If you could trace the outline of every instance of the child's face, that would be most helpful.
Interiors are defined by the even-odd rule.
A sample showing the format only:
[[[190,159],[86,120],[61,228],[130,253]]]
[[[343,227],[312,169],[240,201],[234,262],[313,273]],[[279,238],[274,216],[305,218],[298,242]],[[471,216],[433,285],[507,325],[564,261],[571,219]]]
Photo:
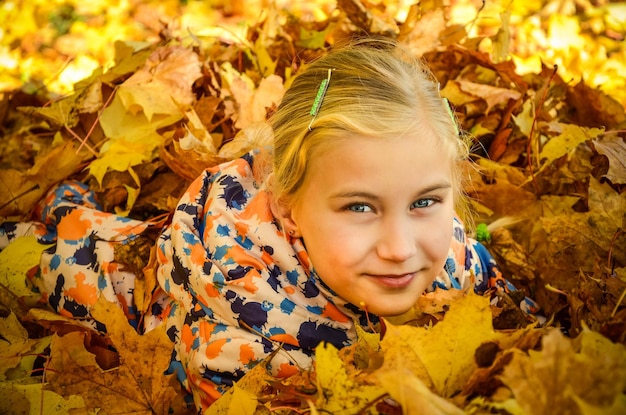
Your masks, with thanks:
[[[297,203],[292,212],[291,217],[298,233],[302,237],[314,268],[322,280],[339,295],[348,301],[380,316],[397,315],[408,311],[443,268],[451,242],[454,217],[451,157],[436,144],[430,131],[424,130],[409,136],[389,140],[368,137],[340,140],[335,147],[312,159]]]

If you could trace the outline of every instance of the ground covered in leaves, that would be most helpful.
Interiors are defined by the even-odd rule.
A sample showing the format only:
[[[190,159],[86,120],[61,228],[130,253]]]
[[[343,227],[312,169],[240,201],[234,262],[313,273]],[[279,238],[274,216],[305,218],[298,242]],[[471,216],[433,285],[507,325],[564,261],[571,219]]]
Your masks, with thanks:
[[[358,344],[340,351],[320,345],[315,366],[285,381],[272,379],[260,364],[210,409],[215,414],[289,413],[474,414],[626,414],[626,112],[625,64],[626,4],[575,1],[528,1],[505,7],[495,3],[429,1],[410,7],[399,2],[346,0],[293,3],[286,9],[254,2],[226,2],[132,1],[55,2],[6,0],[0,7],[0,66],[0,215],[7,220],[27,220],[39,199],[54,185],[70,177],[82,180],[96,190],[107,211],[164,224],[184,187],[206,167],[238,156],[269,139],[259,132],[298,70],[327,47],[346,38],[367,33],[395,37],[429,63],[462,126],[475,138],[473,165],[468,168],[468,190],[476,224],[489,224],[488,245],[511,281],[540,304],[548,323],[539,329],[516,311],[516,298],[503,298],[498,308],[480,296],[438,291],[423,297],[410,314],[386,323],[384,339],[362,332]],[[42,307],[28,285],[27,275],[37,266],[42,247],[30,238],[21,238],[0,253],[0,413],[69,413],[187,413],[175,378],[163,375],[172,347],[160,328],[140,336],[129,326],[120,310],[101,301],[92,312],[110,331],[104,337]],[[139,276],[138,305],[143,311],[155,282],[150,243],[117,252],[122,261]]]

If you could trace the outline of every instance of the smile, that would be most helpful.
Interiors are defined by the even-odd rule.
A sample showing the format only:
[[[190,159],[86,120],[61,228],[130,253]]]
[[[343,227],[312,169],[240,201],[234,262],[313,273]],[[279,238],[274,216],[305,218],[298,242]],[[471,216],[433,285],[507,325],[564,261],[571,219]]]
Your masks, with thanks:
[[[391,275],[370,275],[370,277],[380,285],[387,288],[398,289],[406,288],[413,280],[417,274],[413,273],[407,273],[409,274]]]

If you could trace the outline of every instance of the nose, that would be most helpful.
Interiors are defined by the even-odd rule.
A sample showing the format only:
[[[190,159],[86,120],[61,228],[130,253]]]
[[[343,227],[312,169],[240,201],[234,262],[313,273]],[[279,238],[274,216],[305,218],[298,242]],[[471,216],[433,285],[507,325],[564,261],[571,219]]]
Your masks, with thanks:
[[[376,248],[378,256],[382,259],[395,262],[403,262],[417,254],[418,238],[418,233],[413,223],[408,219],[400,217],[394,217],[383,221],[379,233],[379,238]]]

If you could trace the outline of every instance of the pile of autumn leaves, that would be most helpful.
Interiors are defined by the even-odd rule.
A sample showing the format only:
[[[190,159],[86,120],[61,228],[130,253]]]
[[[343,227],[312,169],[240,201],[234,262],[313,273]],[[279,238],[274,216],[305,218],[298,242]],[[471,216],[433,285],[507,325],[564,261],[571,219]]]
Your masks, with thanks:
[[[273,379],[260,364],[209,410],[214,414],[293,413],[455,414],[460,413],[559,414],[626,414],[626,305],[622,305],[626,284],[626,192],[626,147],[622,134],[626,120],[623,107],[599,90],[563,82],[549,67],[539,74],[521,77],[510,62],[495,63],[469,46],[440,45],[424,53],[464,128],[475,137],[476,165],[469,169],[471,206],[480,221],[492,223],[489,245],[509,279],[539,302],[548,321],[544,328],[528,322],[517,310],[518,298],[501,297],[497,307],[481,296],[439,291],[424,296],[413,311],[384,325],[384,336],[360,332],[357,344],[339,351],[322,344],[316,351],[316,365],[287,380]],[[386,22],[368,12],[350,9],[344,1],[344,17],[323,27],[299,27],[290,21],[282,26],[269,19],[251,30],[250,39],[241,44],[167,41],[138,51],[118,42],[116,66],[79,83],[76,94],[45,105],[16,93],[5,118],[6,140],[23,140],[42,130],[50,134],[44,151],[38,151],[29,169],[3,169],[1,215],[24,219],[50,186],[72,176],[89,182],[109,210],[149,220],[172,210],[181,191],[205,167],[237,156],[272,140],[263,121],[280,100],[294,68],[291,55],[307,59],[319,54],[324,41],[364,30],[389,34]],[[130,327],[121,311],[102,301],[93,308],[93,316],[108,326],[105,338],[75,322],[33,306],[35,301],[23,276],[37,264],[41,246],[26,238],[0,252],[0,266],[5,272],[0,298],[4,312],[0,322],[0,394],[9,398],[0,403],[0,413],[72,413],[80,409],[93,413],[187,413],[176,378],[164,375],[172,347],[161,328],[140,336]],[[419,43],[411,33],[420,33],[420,24],[413,21],[399,36],[409,48]],[[149,294],[155,283],[150,265],[143,262],[142,291]],[[145,312],[147,300],[139,298],[138,307]],[[124,261],[135,262],[132,251]]]

